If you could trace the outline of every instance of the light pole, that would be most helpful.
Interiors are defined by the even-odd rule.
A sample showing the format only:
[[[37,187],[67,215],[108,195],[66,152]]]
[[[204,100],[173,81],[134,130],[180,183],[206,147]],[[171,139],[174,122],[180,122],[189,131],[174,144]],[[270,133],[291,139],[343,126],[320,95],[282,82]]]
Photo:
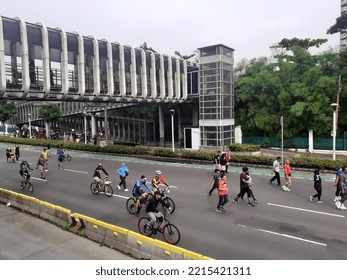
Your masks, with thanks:
[[[280,117],[281,131],[281,154],[282,166],[283,164],[283,116]]]
[[[172,135],[172,152],[175,152],[174,143],[174,117],[175,111],[174,109],[170,109],[171,119]]]
[[[85,109],[83,110],[84,122],[84,143],[87,144],[87,113]]]
[[[28,117],[29,127],[29,138],[31,139],[32,138],[31,129],[31,115],[32,114],[28,113]]]
[[[330,105],[333,112],[333,128],[332,132],[333,142],[333,160],[337,159],[336,158],[336,117],[339,105],[337,103],[333,103]]]

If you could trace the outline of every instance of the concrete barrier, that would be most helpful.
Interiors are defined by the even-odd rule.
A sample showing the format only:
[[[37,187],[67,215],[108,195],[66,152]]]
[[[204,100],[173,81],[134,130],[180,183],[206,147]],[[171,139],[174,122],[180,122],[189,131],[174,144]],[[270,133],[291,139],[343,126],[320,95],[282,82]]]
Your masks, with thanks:
[[[212,258],[175,246],[159,240],[144,236],[136,232],[114,225],[77,213],[73,213],[68,209],[25,195],[4,189],[0,189],[0,202],[6,203],[10,202],[15,207],[36,215],[41,218],[62,226],[69,226],[69,229],[77,234],[85,236],[99,243],[118,250],[122,252],[133,256],[140,259],[190,260],[212,260]]]

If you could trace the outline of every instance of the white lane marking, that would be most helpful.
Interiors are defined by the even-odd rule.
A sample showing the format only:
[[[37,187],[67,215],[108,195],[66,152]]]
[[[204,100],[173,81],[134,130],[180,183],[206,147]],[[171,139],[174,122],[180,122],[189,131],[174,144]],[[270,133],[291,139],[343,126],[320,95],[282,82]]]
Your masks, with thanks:
[[[88,174],[88,172],[75,170],[69,169],[64,169],[62,170],[72,172],[79,173]]]
[[[239,226],[252,229],[255,230],[260,231],[262,232],[271,234],[296,240],[305,242],[310,243],[311,243],[316,245],[325,246],[326,248],[327,244],[314,241],[306,239],[305,239],[298,237],[286,234],[282,234],[280,233],[267,230],[263,229],[250,227],[243,225],[239,224]]]
[[[126,199],[129,199],[130,197],[123,196],[119,195],[113,194],[113,196]]]
[[[343,215],[334,214],[330,213],[317,211],[306,209],[293,207],[289,206],[281,205],[277,204],[267,203],[267,205],[272,206],[283,208],[285,208],[295,210],[307,212],[319,214],[331,216],[342,218],[345,218],[345,216]]]
[[[31,176],[30,178],[35,180],[47,182],[47,180],[45,179],[34,177]]]

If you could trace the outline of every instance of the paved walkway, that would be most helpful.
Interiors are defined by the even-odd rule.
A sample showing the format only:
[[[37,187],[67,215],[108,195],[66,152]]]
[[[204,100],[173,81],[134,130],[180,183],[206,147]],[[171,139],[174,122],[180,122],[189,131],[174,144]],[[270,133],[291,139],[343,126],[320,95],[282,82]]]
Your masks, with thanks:
[[[95,260],[129,260],[133,258],[113,249],[107,247],[101,246],[97,243],[62,229],[45,221],[0,203],[0,259],[3,260]]]

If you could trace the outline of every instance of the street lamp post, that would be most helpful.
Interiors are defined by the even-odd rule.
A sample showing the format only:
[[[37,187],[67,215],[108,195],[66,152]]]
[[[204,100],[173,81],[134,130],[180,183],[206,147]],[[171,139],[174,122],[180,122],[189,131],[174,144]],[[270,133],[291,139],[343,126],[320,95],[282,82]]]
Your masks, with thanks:
[[[84,120],[84,143],[87,144],[87,114],[86,110],[83,110]]]
[[[337,159],[336,158],[336,117],[339,105],[337,103],[333,103],[330,105],[333,112],[333,128],[332,132],[333,142],[333,160]]]
[[[280,117],[281,131],[281,154],[282,166],[283,164],[283,157],[284,159],[283,150],[283,116]]]
[[[28,116],[29,128],[29,138],[31,139],[32,138],[31,127],[31,115],[29,112]]]
[[[174,143],[174,117],[175,111],[176,110],[172,109],[170,111],[171,116],[171,120],[172,134],[172,152],[175,152]]]

